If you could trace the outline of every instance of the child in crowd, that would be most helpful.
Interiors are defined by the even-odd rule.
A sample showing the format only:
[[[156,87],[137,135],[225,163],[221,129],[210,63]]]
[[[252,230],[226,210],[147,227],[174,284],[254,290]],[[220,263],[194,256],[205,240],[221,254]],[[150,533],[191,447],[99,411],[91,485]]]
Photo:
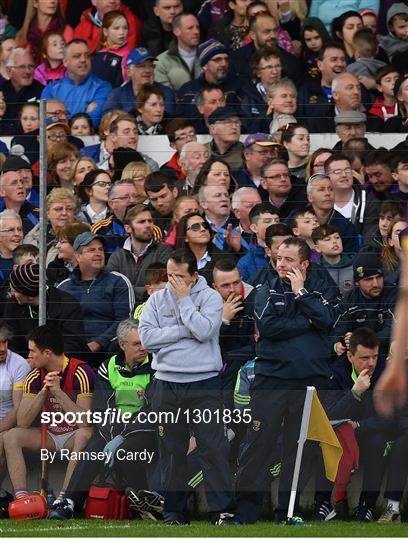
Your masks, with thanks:
[[[165,263],[155,262],[150,264],[146,272],[146,281],[145,286],[148,297],[149,297],[155,292],[165,288],[168,281],[166,266]],[[139,320],[142,312],[145,306],[146,302],[140,304],[135,308],[133,316],[134,319]]]
[[[84,112],[85,113],[78,113],[72,116],[69,121],[70,134],[75,137],[84,136],[89,136],[94,134],[94,131],[91,118],[88,114]]]
[[[362,17],[363,23],[363,28],[367,28],[371,30],[375,36],[378,32],[378,21],[377,14],[374,10],[370,9],[362,9],[364,10],[360,11],[360,16]]]
[[[111,83],[114,89],[119,86],[128,78],[126,67],[126,59],[131,50],[127,43],[129,32],[129,27],[127,18],[120,10],[114,10],[105,13],[102,23],[102,32],[101,39],[102,47],[94,55],[92,62],[92,70],[93,74],[102,79]]]
[[[26,102],[28,103],[23,104],[19,113],[19,118],[21,133],[25,134],[39,129],[39,104],[34,102],[35,103]]]
[[[339,229],[331,224],[325,224],[317,227],[312,233],[312,238],[315,243],[315,250],[321,254],[318,261],[319,265],[326,268],[331,276],[338,286],[343,296],[351,290],[353,285],[353,256],[349,255],[343,253],[343,245]]]
[[[67,69],[63,63],[65,40],[62,32],[51,31],[45,33],[42,39],[41,44],[40,54],[43,61],[35,70],[34,75],[34,79],[44,85],[51,81],[55,81],[63,78],[67,74]]]
[[[393,193],[390,197],[390,199],[403,201],[407,203],[408,201],[408,157],[407,153],[401,153],[400,155],[395,157],[392,162],[392,176],[394,180],[398,182],[398,192]]]
[[[305,18],[302,25],[301,36],[302,47],[301,52],[301,57],[303,64],[305,67],[306,75],[311,78],[316,78],[320,76],[320,71],[317,66],[317,57],[320,50],[325,42],[330,41],[330,36],[321,20],[316,17]]]
[[[23,265],[28,263],[39,264],[39,249],[37,246],[30,244],[22,244],[13,250],[13,270],[18,266]]]
[[[380,43],[390,59],[394,62],[396,56],[407,51],[408,47],[408,34],[407,30],[408,16],[408,7],[405,3],[397,2],[392,5],[387,12],[386,18],[387,26],[389,31],[388,35],[380,39]]]
[[[273,205],[268,202],[264,202],[255,205],[249,213],[250,228],[256,235],[256,244],[250,246],[245,255],[238,261],[237,266],[243,281],[247,282],[251,276],[253,276],[262,268],[267,268],[269,264],[269,259],[265,251],[265,237],[266,229],[271,225],[279,223],[280,219],[278,210]]]
[[[387,243],[387,236],[390,223],[399,219],[403,219],[405,215],[405,206],[403,202],[395,200],[387,200],[382,203],[380,210],[380,215],[378,225],[378,229],[375,235],[363,246],[362,251],[371,251],[380,254],[386,245]]]
[[[294,236],[302,239],[306,241],[311,249],[314,250],[315,246],[314,242],[312,239],[312,233],[319,225],[318,219],[313,210],[307,208],[303,208],[296,211],[292,216],[289,223],[289,226],[292,230]],[[312,255],[312,261],[315,262],[317,257],[315,251]]]
[[[355,61],[347,66],[346,70],[359,78],[360,82],[369,90],[375,88],[376,84],[375,77],[376,73],[382,68],[388,67],[386,63],[376,58],[378,51],[378,44],[375,36],[372,31],[366,28],[361,28],[353,35],[352,42],[354,49],[354,55]]]
[[[382,68],[375,75],[376,88],[379,93],[368,112],[373,115],[378,116],[385,121],[390,117],[398,115],[398,103],[394,93],[394,88],[396,81],[402,76],[394,67],[389,65]]]

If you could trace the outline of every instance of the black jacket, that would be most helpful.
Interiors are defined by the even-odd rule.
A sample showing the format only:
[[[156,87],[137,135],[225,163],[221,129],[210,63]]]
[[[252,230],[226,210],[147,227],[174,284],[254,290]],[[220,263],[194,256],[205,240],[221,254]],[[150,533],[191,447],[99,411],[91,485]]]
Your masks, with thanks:
[[[39,209],[34,207],[26,200],[21,207],[19,213],[20,217],[21,217],[24,234],[27,235],[32,228],[39,223]]]
[[[250,69],[250,60],[256,49],[254,43],[252,42],[231,53],[231,65],[230,67],[231,73],[240,79],[241,83],[245,83],[251,78]],[[283,70],[298,88],[304,79],[304,69],[299,59],[295,56],[278,47],[277,46],[277,51],[281,57]]]
[[[312,262],[310,266],[310,274],[316,278],[314,279],[319,279],[323,281],[324,285],[322,288],[325,291],[329,289],[333,292],[331,294],[337,297],[340,297],[340,292],[337,283],[335,282],[326,268],[321,266],[316,263]],[[275,269],[270,265],[266,268],[262,268],[253,276],[246,282],[258,289],[267,281],[269,275],[276,278],[278,275]]]
[[[167,50],[174,36],[172,32],[164,30],[159,18],[155,16],[143,22],[140,43],[139,45],[145,47],[152,55],[157,56],[161,53]]]
[[[330,103],[326,108],[322,110],[319,116],[305,118],[308,129],[312,133],[335,133],[335,125],[334,121],[335,115],[335,103]],[[366,127],[368,132],[380,132],[384,130],[384,122],[380,117],[373,115],[366,111],[365,113],[367,117]]]
[[[218,260],[222,258],[229,257],[236,258],[231,249],[227,245],[224,249],[220,249],[211,242],[208,248],[208,253],[211,259],[205,266],[198,271],[199,275],[203,276],[206,280],[209,286],[211,287],[213,283],[213,271],[215,264]]]
[[[69,294],[53,287],[48,287],[46,304],[47,308],[47,324],[53,324],[62,332],[64,339],[64,353],[69,357],[73,357],[88,360],[89,350],[87,346],[81,308],[79,302]],[[10,349],[16,352],[26,358],[28,354],[28,343],[27,338],[32,331],[38,326],[38,307],[31,307],[26,304],[19,304],[13,297],[6,302],[4,310],[4,317],[14,336],[10,340]]]
[[[301,184],[300,182],[295,183],[296,178],[292,177],[292,187],[285,201],[279,208],[279,215],[281,220],[288,218],[292,213],[301,208],[303,208],[308,205],[306,190],[306,183]],[[269,201],[269,196],[268,192],[264,191],[259,193],[264,201]],[[263,194],[266,193],[266,196]]]
[[[375,298],[366,298],[361,292],[360,288],[355,286],[351,292],[346,296],[344,303],[345,310],[336,321],[332,332],[333,344],[341,340],[347,332],[352,332],[359,327],[365,327],[373,330],[376,334],[380,341],[380,352],[381,360],[384,361],[388,352],[392,326],[394,321],[394,314],[398,290],[393,287],[385,287],[379,297]]]
[[[264,125],[264,123],[257,122],[256,120],[263,120],[266,116],[268,109],[268,105],[261,93],[259,91],[256,85],[252,80],[248,80],[243,86],[240,92],[241,101],[241,112],[244,124],[247,126],[247,133],[256,133],[258,129],[259,125]],[[267,132],[269,132],[268,128]]]
[[[319,391],[319,396],[328,416],[330,420],[350,419],[359,422],[360,426],[357,432],[360,435],[373,433],[389,429],[390,425],[389,421],[378,415],[375,409],[372,396],[372,389],[378,379],[373,372],[372,387],[363,394],[360,399],[355,398],[351,391],[354,384],[351,374],[352,370],[351,365],[345,355],[332,363],[332,376],[330,380],[330,388],[327,390]]]
[[[177,93],[176,116],[180,117],[193,119],[198,118],[202,118],[196,106],[196,98],[201,89],[208,84],[202,72],[199,77],[182,85]],[[224,92],[227,105],[233,107],[237,112],[238,116],[240,113],[240,104],[241,102],[238,94],[240,85],[238,81],[233,77],[229,77],[217,86]]]
[[[308,293],[296,298],[289,285],[278,277],[274,277],[271,273],[266,274],[266,282],[257,290],[254,311],[256,324],[260,334],[260,338],[256,345],[257,360],[255,366],[255,374],[270,376],[283,379],[303,379],[316,376],[329,377],[330,373],[328,360],[330,355],[330,332],[340,312],[340,298],[334,293],[335,289],[327,289],[325,282],[314,273],[310,272],[306,279],[304,286]]]
[[[220,331],[220,344],[223,361],[227,363],[232,360],[239,359],[244,363],[249,360],[255,357],[254,324],[254,304],[256,291],[252,290],[246,298],[242,301],[243,310],[237,313],[235,317],[227,324],[223,322]]]
[[[406,123],[408,118],[400,115],[389,118],[384,124],[384,133],[407,133],[408,129]],[[392,149],[395,150],[407,150],[403,147],[405,146],[405,141],[402,142]]]
[[[36,100],[40,99],[44,86],[35,80],[28,86],[22,88],[17,92],[10,81],[6,81],[1,87],[1,91],[3,92],[6,103],[6,111],[3,120],[11,120],[11,131],[8,135],[16,135],[19,131],[19,127],[18,114],[22,104],[28,101]]]
[[[122,248],[117,250],[110,256],[107,267],[111,271],[119,272],[128,278],[133,287],[135,295],[136,303],[140,303],[144,301],[145,296],[146,272],[149,265],[155,262],[167,263],[168,258],[173,250],[171,246],[152,242],[145,253],[136,261],[133,253],[126,249]]]

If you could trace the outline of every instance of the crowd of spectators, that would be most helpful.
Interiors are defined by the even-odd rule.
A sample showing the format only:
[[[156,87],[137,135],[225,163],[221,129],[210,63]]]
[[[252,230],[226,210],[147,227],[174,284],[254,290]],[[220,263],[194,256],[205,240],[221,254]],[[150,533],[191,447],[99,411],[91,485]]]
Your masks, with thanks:
[[[253,523],[259,518],[264,495],[279,470],[279,499],[274,518],[281,523],[287,512],[304,391],[314,384],[345,451],[334,486],[326,480],[314,445],[305,453],[301,485],[307,484],[312,461],[316,467],[315,520],[327,520],[348,513],[346,491],[354,464],[350,456],[357,451],[364,482],[354,517],[360,521],[400,522],[400,504],[408,475],[406,407],[392,420],[381,419],[373,406],[372,391],[392,353],[391,334],[404,254],[400,239],[408,232],[408,3],[388,0],[230,0],[0,0],[0,316],[4,322],[0,327],[0,468],[8,466],[16,500],[28,494],[22,449],[39,451],[40,441],[35,417],[44,405],[66,411],[106,410],[112,401],[136,417],[143,408],[201,407],[251,409],[252,423],[225,421],[229,441],[214,423],[163,432],[158,425],[145,430],[120,426],[109,432],[89,425],[49,433],[51,449],[95,449],[110,452],[147,447],[157,454],[151,474],[134,465],[130,480],[115,461],[136,517],[161,519],[170,524],[187,524],[186,496],[201,473],[213,524]],[[50,515],[61,520],[81,512],[89,485],[101,469],[72,460]],[[40,100],[45,100],[45,136],[47,155],[46,284],[39,279]],[[47,326],[38,330],[39,288],[46,287]],[[338,135],[333,148],[316,145],[322,134]],[[386,505],[376,508],[387,467]],[[380,147],[370,136],[373,132],[391,134]],[[173,155],[162,160],[164,138]],[[125,397],[122,386],[131,386],[134,398]],[[231,477],[235,476],[236,498],[231,496]]]

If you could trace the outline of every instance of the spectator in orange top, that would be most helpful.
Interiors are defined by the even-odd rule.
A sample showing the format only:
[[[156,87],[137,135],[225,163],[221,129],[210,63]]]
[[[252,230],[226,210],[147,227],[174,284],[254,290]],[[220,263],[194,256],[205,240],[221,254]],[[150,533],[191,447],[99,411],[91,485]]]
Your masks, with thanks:
[[[101,41],[101,36],[102,22],[104,15],[110,11],[119,10],[123,12],[128,22],[129,28],[129,33],[127,43],[130,49],[136,48],[139,42],[142,25],[141,21],[136,17],[132,11],[119,0],[91,0],[93,7],[84,11],[80,21],[74,32],[74,37],[83,39],[87,41],[91,55],[94,53]]]

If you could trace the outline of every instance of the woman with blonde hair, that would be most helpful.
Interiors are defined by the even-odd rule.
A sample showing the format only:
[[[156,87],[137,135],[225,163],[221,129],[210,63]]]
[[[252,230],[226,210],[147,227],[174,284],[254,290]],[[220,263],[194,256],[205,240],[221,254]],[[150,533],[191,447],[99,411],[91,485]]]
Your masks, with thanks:
[[[136,161],[132,161],[125,166],[122,172],[121,180],[129,180],[133,181],[137,194],[138,199],[137,203],[141,204],[145,202],[147,198],[147,194],[145,193],[144,184],[146,178],[152,171],[149,165],[143,162]]]
[[[402,219],[397,219],[389,224],[386,244],[383,250],[384,271],[390,281],[397,283],[399,278],[400,262],[402,255],[402,247],[400,241],[400,233],[407,228],[407,222]]]
[[[85,156],[80,156],[75,162],[72,167],[70,181],[77,191],[78,186],[82,183],[86,174],[92,170],[95,170],[97,167],[95,161],[91,157]]]
[[[74,32],[71,26],[66,25],[59,1],[55,2],[50,2],[47,0],[27,0],[27,4],[25,16],[23,24],[16,36],[17,47],[29,48],[32,54],[36,65],[41,64],[41,46],[44,33],[48,31],[62,32],[65,42],[68,42],[74,38]]]
[[[91,157],[99,167],[103,167],[109,159],[108,154],[111,155],[113,152],[113,143],[111,139],[110,126],[112,122],[122,116],[126,117],[130,114],[118,109],[114,109],[104,114],[99,125],[98,135],[99,135],[100,142],[89,146],[84,147],[83,152],[82,150],[84,156]]]

